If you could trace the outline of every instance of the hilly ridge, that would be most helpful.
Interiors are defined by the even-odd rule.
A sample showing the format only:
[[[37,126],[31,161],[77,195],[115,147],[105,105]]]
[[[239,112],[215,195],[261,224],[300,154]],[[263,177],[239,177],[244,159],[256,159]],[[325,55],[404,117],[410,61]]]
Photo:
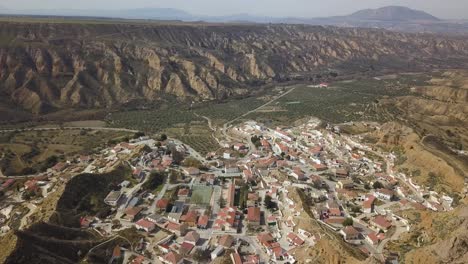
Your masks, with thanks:
[[[423,11],[415,10],[406,7],[400,6],[389,6],[376,9],[367,9],[358,11],[348,16],[349,18],[356,19],[366,20],[389,21],[410,21],[414,20],[433,21],[439,21],[439,19]]]
[[[468,44],[464,37],[449,38],[432,35],[398,33],[378,30],[296,25],[260,25],[161,23],[142,24],[122,23],[111,24],[49,23],[0,23],[0,94],[4,99],[2,105],[8,104],[25,111],[37,114],[73,107],[90,108],[109,108],[138,99],[153,101],[166,94],[194,100],[210,100],[249,94],[261,85],[294,80],[316,80],[331,69],[336,69],[341,74],[372,70],[427,69],[435,67],[463,67],[468,61]]]

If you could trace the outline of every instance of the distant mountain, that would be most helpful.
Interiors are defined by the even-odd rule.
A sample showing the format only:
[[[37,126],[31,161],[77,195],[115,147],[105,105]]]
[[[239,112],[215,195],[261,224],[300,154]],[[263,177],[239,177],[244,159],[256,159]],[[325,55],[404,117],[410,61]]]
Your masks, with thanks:
[[[416,10],[401,6],[388,6],[383,8],[361,10],[349,15],[341,16],[314,18],[288,17],[279,17],[259,16],[247,14],[237,14],[225,16],[208,16],[191,14],[182,10],[170,8],[146,8],[115,10],[76,10],[70,9],[66,10],[60,9],[22,10],[0,9],[0,14],[9,15],[61,16],[70,17],[80,17],[135,19],[168,20],[174,20],[190,22],[199,21],[222,23],[271,23],[321,25],[326,25],[342,27],[377,28],[387,29],[392,31],[413,32],[422,33],[420,32],[450,34],[468,34],[468,21],[458,21],[442,20],[434,16],[423,11]]]
[[[170,8],[140,8],[138,9],[134,9],[126,10],[111,12],[116,17],[126,18],[149,19],[172,20],[192,20],[196,17],[189,13],[182,10]]]
[[[423,11],[416,10],[401,6],[389,6],[376,9],[367,9],[358,11],[346,17],[361,20],[391,21],[395,22],[408,21],[439,21],[440,19],[427,13]]]

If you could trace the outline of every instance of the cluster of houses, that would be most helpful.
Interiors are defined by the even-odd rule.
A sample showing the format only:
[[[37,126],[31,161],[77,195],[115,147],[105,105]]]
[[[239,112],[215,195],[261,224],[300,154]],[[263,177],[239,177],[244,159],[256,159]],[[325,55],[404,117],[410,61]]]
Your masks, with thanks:
[[[244,138],[255,138],[255,146],[239,142],[222,142],[224,148],[214,153],[208,153],[205,163],[200,160],[201,166],[183,166],[185,159],[192,158],[186,146],[168,140],[145,148],[138,147],[151,141],[148,137],[139,138],[129,143],[120,143],[98,156],[81,156],[72,162],[60,162],[52,168],[52,172],[61,174],[76,169],[76,163],[90,172],[100,172],[117,164],[124,156],[132,168],[131,176],[111,188],[103,200],[112,210],[105,220],[92,215],[80,217],[81,228],[92,228],[107,236],[126,228],[134,228],[146,238],[139,251],[135,251],[131,263],[149,263],[155,258],[164,263],[177,264],[192,260],[200,251],[207,262],[226,256],[235,264],[244,263],[251,264],[263,262],[286,263],[296,262],[292,249],[307,249],[314,246],[320,236],[307,228],[297,226],[297,217],[310,213],[323,225],[342,236],[344,240],[357,246],[367,254],[379,255],[378,246],[387,239],[389,229],[409,228],[409,223],[392,208],[412,208],[438,210],[448,210],[453,201],[450,197],[432,192],[415,194],[412,189],[423,190],[409,180],[410,187],[399,183],[404,176],[392,175],[387,169],[391,162],[373,157],[364,148],[337,133],[335,128],[318,129],[316,119],[297,127],[279,127],[272,129],[255,122],[247,122],[233,128],[233,133]],[[30,192],[42,192],[51,188],[49,177],[25,180],[23,188]],[[155,171],[163,175],[177,175],[163,179],[156,189],[145,189]],[[302,207],[289,192],[292,188],[301,189],[308,201],[302,201]],[[2,190],[7,190],[16,182],[12,178],[0,182]],[[112,259],[121,257],[120,247],[115,247]],[[304,211],[304,202],[311,207]]]

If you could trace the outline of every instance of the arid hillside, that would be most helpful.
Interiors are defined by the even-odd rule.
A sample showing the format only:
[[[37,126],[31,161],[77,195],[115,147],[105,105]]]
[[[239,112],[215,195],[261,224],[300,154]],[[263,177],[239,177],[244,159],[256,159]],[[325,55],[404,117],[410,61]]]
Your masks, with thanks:
[[[294,80],[322,80],[344,74],[388,70],[422,70],[440,67],[464,67],[468,59],[468,42],[464,39],[389,32],[381,30],[292,25],[160,24],[108,24],[95,22],[83,23],[15,23],[1,22],[0,27],[0,111],[13,119],[28,113],[38,114],[71,107],[98,108],[108,108],[137,99],[155,100],[163,94],[175,95],[180,98],[192,97],[197,100],[208,100],[249,93],[253,88],[266,84]]]

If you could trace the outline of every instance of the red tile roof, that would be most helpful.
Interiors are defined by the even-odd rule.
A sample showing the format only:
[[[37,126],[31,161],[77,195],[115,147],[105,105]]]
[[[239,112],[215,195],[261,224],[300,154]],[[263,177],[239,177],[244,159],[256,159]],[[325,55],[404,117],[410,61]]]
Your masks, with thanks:
[[[378,226],[384,229],[387,229],[391,227],[392,226],[392,222],[386,219],[384,216],[378,215],[372,221]]]
[[[256,207],[249,207],[248,209],[247,220],[251,222],[260,222],[261,213],[260,208]]]
[[[160,199],[156,202],[156,207],[160,209],[166,209],[169,204],[169,200],[164,198]]]
[[[199,217],[197,225],[200,226],[207,226],[209,221],[209,217],[207,215],[203,215]]]
[[[163,257],[166,261],[172,264],[177,264],[181,259],[182,261],[182,257],[178,254],[174,252],[170,251],[172,252],[170,252]]]
[[[150,230],[154,229],[155,228],[155,224],[145,219],[141,219],[135,223],[138,226],[142,226],[140,227],[146,228]]]

